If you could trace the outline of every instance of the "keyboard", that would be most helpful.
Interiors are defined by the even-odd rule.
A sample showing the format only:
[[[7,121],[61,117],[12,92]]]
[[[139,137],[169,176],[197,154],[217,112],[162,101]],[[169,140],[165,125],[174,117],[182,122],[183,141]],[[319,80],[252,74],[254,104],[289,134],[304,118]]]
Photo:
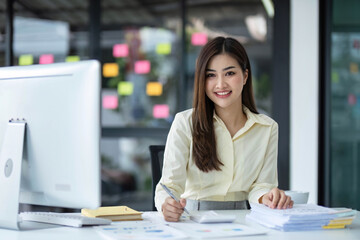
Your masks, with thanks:
[[[97,225],[107,225],[111,224],[111,220],[100,218],[94,218],[82,216],[81,213],[65,213],[43,212],[23,212],[19,214],[21,221],[29,221],[45,223],[60,225],[75,227],[79,227]]]

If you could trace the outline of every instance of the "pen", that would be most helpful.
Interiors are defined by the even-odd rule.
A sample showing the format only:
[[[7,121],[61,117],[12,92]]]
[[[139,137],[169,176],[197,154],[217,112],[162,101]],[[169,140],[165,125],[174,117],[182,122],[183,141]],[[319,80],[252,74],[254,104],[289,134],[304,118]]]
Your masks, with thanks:
[[[176,198],[173,194],[170,189],[167,188],[164,184],[160,183],[160,184],[165,191],[171,196],[169,197],[172,197],[175,201],[180,202],[179,199]],[[190,214],[186,208],[184,206],[184,210],[187,214],[191,215]]]

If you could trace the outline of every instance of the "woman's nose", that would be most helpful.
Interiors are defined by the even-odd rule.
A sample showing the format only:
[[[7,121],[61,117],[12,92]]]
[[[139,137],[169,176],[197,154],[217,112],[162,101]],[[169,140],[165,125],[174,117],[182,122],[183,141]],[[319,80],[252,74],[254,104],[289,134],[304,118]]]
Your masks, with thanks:
[[[217,80],[216,87],[221,89],[225,87],[226,85],[226,83],[223,77],[218,77]]]

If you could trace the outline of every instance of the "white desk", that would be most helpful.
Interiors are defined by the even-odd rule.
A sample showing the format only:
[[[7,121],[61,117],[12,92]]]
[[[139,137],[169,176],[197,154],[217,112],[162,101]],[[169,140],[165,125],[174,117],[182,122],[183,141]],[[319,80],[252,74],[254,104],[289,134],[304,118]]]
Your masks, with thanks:
[[[246,236],[235,238],[223,238],[226,239],[242,239],[257,240],[261,239],[272,240],[360,240],[360,215],[358,211],[358,215],[352,225],[345,229],[320,230],[318,231],[292,232],[283,232],[274,230],[270,230],[266,235],[250,236]],[[0,239],[3,240],[72,240],[74,239],[79,240],[100,240],[104,239],[99,235],[90,227],[81,228],[61,227],[53,227],[51,228],[36,230],[14,231],[10,230],[0,229]],[[255,223],[245,220],[245,216],[250,210],[237,210],[235,211],[231,211],[232,214],[237,213],[237,218],[236,222],[258,228],[262,228],[261,226]],[[219,211],[225,213],[227,211]]]

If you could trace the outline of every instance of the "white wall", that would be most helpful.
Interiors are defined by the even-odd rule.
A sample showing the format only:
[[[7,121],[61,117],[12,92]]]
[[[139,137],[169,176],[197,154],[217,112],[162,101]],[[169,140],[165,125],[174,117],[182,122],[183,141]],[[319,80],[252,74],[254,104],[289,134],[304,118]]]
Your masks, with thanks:
[[[290,31],[290,116],[290,190],[310,191],[309,203],[317,203],[318,181],[318,88],[319,82],[318,71],[319,67],[318,62],[318,47],[319,31],[318,26],[319,12],[319,5],[318,0],[291,0],[290,5],[291,30]]]

